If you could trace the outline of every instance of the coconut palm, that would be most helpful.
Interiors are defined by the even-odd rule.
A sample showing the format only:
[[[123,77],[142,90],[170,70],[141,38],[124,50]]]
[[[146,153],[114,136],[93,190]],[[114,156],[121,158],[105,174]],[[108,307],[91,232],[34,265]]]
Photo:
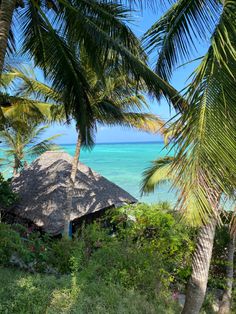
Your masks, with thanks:
[[[20,18],[23,38],[23,51],[33,58],[36,65],[42,68],[45,74],[51,82],[54,90],[61,95],[61,101],[64,105],[66,115],[75,119],[79,129],[81,144],[89,146],[93,145],[93,134],[96,128],[96,120],[93,113],[95,108],[91,106],[92,90],[87,80],[80,57],[82,47],[86,51],[88,63],[99,76],[104,78],[104,65],[109,57],[111,67],[116,69],[119,64],[138,82],[141,78],[145,83],[149,91],[159,95],[161,91],[178,109],[182,104],[182,100],[177,91],[150,70],[146,64],[146,57],[137,39],[127,26],[126,22],[129,12],[121,6],[105,1],[88,0],[69,1],[65,0],[36,2],[31,0],[22,2],[23,8],[19,10],[21,14]],[[15,8],[11,0],[11,7],[3,0],[1,4],[1,13],[4,21],[2,39],[5,43],[9,34],[10,25]],[[129,117],[129,125],[134,119],[134,115]],[[51,6],[48,14],[48,2]]]
[[[149,69],[146,64],[146,57],[137,39],[127,26],[126,22],[128,11],[121,6],[105,1],[89,0],[69,1],[65,0],[36,2],[32,1],[23,1],[25,7],[21,11],[21,22],[23,37],[23,51],[33,58],[36,65],[43,69],[52,86],[55,93],[60,95],[60,101],[64,106],[66,116],[75,119],[79,132],[81,144],[87,146],[93,145],[93,135],[96,130],[95,106],[91,100],[93,96],[93,91],[86,76],[86,72],[81,60],[81,53],[86,50],[87,62],[99,78],[105,79],[104,67],[109,59],[111,69],[117,69],[120,65],[136,81],[143,80],[150,91],[158,95],[162,92],[173,104],[177,108],[182,107],[182,98],[178,95],[177,91]],[[104,103],[98,107],[100,118],[109,112],[110,125],[112,120],[121,121],[121,113],[114,107],[108,106]],[[1,0],[1,14],[6,17],[11,16],[5,11],[7,3]],[[74,175],[72,175],[71,184],[68,200],[71,204],[72,199]],[[134,116],[129,116],[129,121],[126,120],[126,124],[134,123]],[[53,7],[48,14],[47,8],[47,2]],[[74,165],[72,174],[78,169]],[[7,19],[6,23],[8,27],[11,20]],[[2,36],[6,39],[6,31]],[[76,151],[79,155],[78,145]],[[134,115],[138,118],[138,112]],[[145,122],[143,117],[143,127]]]
[[[37,79],[32,69],[24,67],[15,68],[9,67],[6,72],[2,73],[0,88],[0,126],[4,126],[8,119],[16,121],[16,120],[20,121],[29,119],[33,120],[38,123],[47,121],[51,120],[51,107],[53,104],[48,102],[46,98],[43,100],[35,96],[33,92],[26,94],[24,91],[24,96],[21,88],[27,84],[31,86],[31,80]]]
[[[164,129],[164,122],[158,117],[149,113],[142,113],[143,109],[148,107],[142,94],[136,92],[136,83],[128,77],[118,71],[107,73],[107,77],[105,83],[98,78],[95,73],[90,71],[87,69],[88,78],[92,91],[91,102],[92,114],[96,124],[112,126],[118,125],[131,128],[135,128],[144,131],[155,133]],[[72,207],[72,200],[76,174],[77,172],[79,158],[82,141],[80,127],[77,123],[78,138],[76,146],[76,150],[72,166],[71,177],[71,185],[70,190],[72,194],[69,194],[68,203],[68,213],[67,222],[65,225],[64,233],[67,234],[70,220],[70,210]]]
[[[181,177],[188,176],[192,180],[185,180],[184,192],[182,199],[186,198],[187,190],[192,186],[194,181],[199,189],[199,203],[198,207],[200,216],[203,221],[205,212],[211,212],[209,201],[210,197],[207,193],[200,193],[200,185],[212,185],[212,178],[219,190],[227,194],[232,193],[232,187],[235,183],[235,177],[228,172],[235,172],[236,163],[234,158],[236,149],[235,138],[235,110],[234,99],[235,83],[236,49],[235,37],[236,31],[236,3],[230,0],[220,1],[208,0],[210,1],[177,1],[167,12],[146,34],[144,38],[148,49],[159,51],[156,67],[156,72],[166,79],[170,79],[174,68],[182,62],[189,61],[196,37],[201,40],[203,36],[210,36],[210,46],[205,56],[201,58],[200,64],[194,73],[192,80],[185,94],[186,103],[188,108],[175,124],[175,131],[173,135],[173,140],[178,148],[178,152],[175,165]]]
[[[116,5],[106,1],[89,0],[75,0],[71,1],[65,0],[44,0],[40,1],[28,0],[2,0],[0,4],[0,30],[1,28],[0,39],[1,47],[0,72],[2,72],[4,59],[7,49],[14,47],[15,31],[23,33],[23,42],[26,50],[29,50],[34,36],[39,35],[38,39],[34,38],[34,45],[42,45],[43,36],[45,31],[58,30],[62,37],[66,37],[70,40],[76,40],[87,48],[89,47],[88,52],[93,61],[100,55],[108,48],[112,50],[118,38],[130,52],[138,53],[139,45],[138,41],[132,32],[124,23],[126,18],[129,19],[129,11],[120,5]],[[35,51],[38,55],[41,51]]]
[[[187,295],[190,301],[193,298],[199,302],[200,297],[204,299],[206,290],[209,270],[212,254],[217,219],[212,219],[207,223],[203,224],[200,228],[195,252],[193,258],[193,267],[191,277],[189,283],[191,287],[186,293],[192,292],[195,288],[194,294]],[[144,173],[144,175],[141,189],[142,193],[150,193],[152,192],[161,185],[165,183],[175,182],[174,186],[177,190],[177,194],[180,195],[184,192],[181,189],[181,184],[177,183],[178,173],[171,167],[175,161],[175,157],[165,157],[154,161],[152,167],[148,168]],[[230,313],[230,309],[233,281],[233,266],[235,246],[235,230],[231,230],[229,240],[226,273],[226,286],[220,307],[219,313]],[[190,224],[194,224],[193,217],[194,212],[196,216],[196,220],[198,220],[198,213],[196,210],[196,198],[193,188],[193,193],[189,195],[189,199],[188,206],[189,208],[188,212],[184,212],[184,217]],[[220,208],[218,203],[217,212],[222,212],[223,208]],[[224,212],[224,216],[229,216],[227,211]],[[192,215],[185,215],[189,213]]]
[[[192,271],[188,286],[184,311],[186,307],[191,308],[195,301],[194,309],[199,312],[205,296],[212,253],[214,241],[216,227],[218,219],[213,217],[202,224],[200,227],[197,240],[196,247],[192,260]],[[181,182],[178,181],[179,174],[173,166],[175,162],[175,157],[164,157],[153,162],[153,166],[145,171],[141,189],[142,193],[148,193],[152,192],[162,184],[167,182],[172,183],[174,182],[174,186],[177,190],[178,197],[181,198],[183,191]],[[196,222],[199,222],[199,213],[197,208],[198,196],[193,188],[188,194],[188,199],[185,206],[188,208],[183,211],[183,216],[189,224],[192,224],[196,226]],[[218,212],[220,211],[218,200],[214,205],[212,202],[213,209]],[[192,302],[189,306],[188,302]]]
[[[23,67],[21,68],[9,68],[7,72],[4,72],[1,79],[0,94],[1,124],[1,141],[10,148],[3,150],[5,154],[5,158],[1,160],[2,165],[11,165],[14,170],[14,174],[18,173],[19,169],[26,163],[26,159],[31,156],[37,156],[48,149],[55,149],[56,147],[51,141],[59,135],[55,136],[42,141],[39,138],[48,126],[42,126],[42,123],[48,122],[52,122],[52,115],[51,114],[53,103],[49,103],[46,98],[44,101],[38,97],[37,99],[32,91],[27,93],[23,90],[26,85],[33,87],[31,81],[36,78],[33,69]],[[54,116],[53,121],[56,121]]]
[[[236,169],[236,137],[235,130],[236,112],[235,108],[236,74],[236,2],[230,0],[220,1],[216,0],[202,1],[189,1],[181,0],[175,2],[170,8],[153,26],[146,34],[144,38],[147,48],[151,51],[158,51],[158,56],[156,66],[156,72],[163,78],[169,80],[174,69],[182,63],[190,61],[193,56],[192,52],[195,47],[196,39],[206,41],[209,37],[209,47],[207,53],[200,60],[200,64],[196,70],[186,91],[185,98],[188,104],[175,124],[175,130],[173,136],[173,141],[176,150],[175,159],[172,170],[177,173],[176,181],[181,187],[182,192],[179,198],[178,207],[190,215],[193,209],[193,217],[201,221],[205,227],[209,224],[209,237],[204,238],[204,234],[199,234],[199,244],[205,241],[213,241],[215,230],[215,221],[218,215],[218,205],[221,195],[231,196],[235,199],[232,192],[236,183],[235,173]],[[183,313],[199,313],[204,298],[209,262],[209,257],[205,262],[205,279],[196,280],[194,284],[189,283],[186,301]],[[204,266],[203,258],[205,253],[201,246],[197,246],[198,253],[193,260],[193,273],[200,263]],[[194,196],[195,209],[188,206]]]
[[[189,61],[196,37],[201,40],[203,36],[210,36],[210,46],[206,54],[201,60],[199,67],[195,71],[192,81],[187,90],[185,97],[190,110],[181,116],[176,128],[176,143],[179,147],[179,158],[183,157],[185,163],[186,149],[191,146],[195,149],[190,150],[192,159],[184,169],[188,171],[192,170],[197,171],[195,160],[203,162],[202,168],[209,168],[210,173],[203,175],[206,180],[211,176],[217,176],[216,181],[224,174],[225,182],[220,184],[220,189],[229,192],[230,185],[236,181],[231,175],[227,181],[229,170],[234,172],[236,166],[234,156],[235,148],[235,113],[234,98],[232,92],[235,88],[236,46],[235,42],[236,24],[235,20],[236,12],[236,5],[234,1],[217,1],[211,0],[209,1],[177,1],[167,12],[145,35],[145,41],[148,49],[160,51],[156,66],[156,72],[166,79],[170,79],[173,69],[181,63]],[[227,131],[222,133],[222,126]],[[202,202],[206,208],[207,202]],[[179,174],[186,174],[185,170]],[[190,179],[188,187],[192,184]]]
[[[89,66],[85,54],[82,63],[87,82],[92,92],[89,98],[89,111],[90,119],[94,122],[88,126],[90,134],[95,134],[98,125],[107,125],[111,126],[118,125],[126,127],[131,127],[145,131],[155,133],[164,128],[164,122],[158,116],[148,113],[143,113],[143,110],[148,107],[142,94],[137,92],[137,84],[133,79],[122,72],[121,66],[114,70],[110,65],[108,60],[105,72],[106,76],[105,80],[100,78],[93,69]],[[83,141],[82,126],[78,123],[76,118],[73,114],[67,115],[64,108],[67,104],[63,105],[63,94],[59,93],[49,86],[36,80],[31,80],[29,85],[25,79],[25,83],[21,90],[23,96],[25,97],[33,92],[36,93],[37,97],[49,99],[53,102],[58,103],[52,109],[52,116],[65,121],[66,117],[68,122],[73,119],[77,122],[76,127],[78,134],[75,153],[70,178],[70,183],[68,187],[67,211],[65,213],[65,223],[64,234],[68,236],[70,219],[70,213],[72,206],[72,202],[74,190],[75,179],[77,171],[80,154],[81,146],[92,146],[95,141],[92,136],[89,142]],[[140,84],[145,85],[141,81]]]
[[[166,97],[171,99],[176,107],[181,105],[177,95],[177,91],[150,70],[146,64],[146,57],[138,40],[127,25],[127,21],[130,17],[130,11],[121,5],[106,1],[94,0],[44,0],[40,1],[28,0],[2,0],[0,6],[0,51],[0,73],[2,72],[3,60],[6,53],[7,42],[13,37],[15,28],[21,34],[22,44],[23,51],[34,60],[35,64],[41,67],[52,82],[54,89],[61,90],[68,84],[68,89],[76,95],[76,91],[80,95],[79,99],[68,105],[67,110],[79,111],[80,117],[83,112],[90,87],[86,85],[77,55],[74,53],[74,49],[79,50],[84,47],[91,67],[101,76],[103,72],[103,65],[109,55],[114,67],[118,62],[122,62],[124,68],[133,75],[136,79],[143,78],[151,91],[158,95],[162,92]],[[11,22],[16,15],[15,23]]]
[[[4,155],[3,164],[10,165],[13,169],[13,174],[15,175],[26,165],[29,158],[35,157],[40,155],[48,150],[55,150],[57,147],[52,141],[60,135],[55,135],[49,138],[42,140],[41,137],[43,133],[44,133],[48,126],[40,126],[35,123],[30,122],[26,123],[13,121],[8,120],[7,126],[5,125],[4,129],[0,131],[0,136],[1,142],[8,148],[2,149]]]

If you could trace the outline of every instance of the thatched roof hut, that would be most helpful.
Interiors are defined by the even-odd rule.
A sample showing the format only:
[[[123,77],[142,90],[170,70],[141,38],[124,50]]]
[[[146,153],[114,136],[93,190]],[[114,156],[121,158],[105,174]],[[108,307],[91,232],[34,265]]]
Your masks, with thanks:
[[[48,233],[55,235],[61,233],[63,229],[64,219],[63,219],[68,189],[68,184],[72,161],[72,157],[64,152],[53,152],[49,151],[41,155],[18,175],[13,180],[13,190],[20,194],[20,202],[14,209],[14,214],[28,219]],[[137,200],[128,193],[116,185],[100,175],[82,163],[79,163],[75,187],[75,192],[73,200],[73,206],[71,214],[71,221],[92,213],[108,208],[121,206],[126,204],[138,202]]]

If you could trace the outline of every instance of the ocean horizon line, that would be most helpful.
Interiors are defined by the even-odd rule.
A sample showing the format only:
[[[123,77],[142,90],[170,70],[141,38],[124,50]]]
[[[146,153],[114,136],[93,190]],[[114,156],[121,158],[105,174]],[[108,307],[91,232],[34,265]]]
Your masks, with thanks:
[[[118,144],[116,145],[123,144],[162,144],[165,142],[163,141],[134,141],[132,142],[100,142],[93,144],[96,145],[113,145]],[[65,146],[68,145],[76,145],[76,141],[75,143],[57,143],[57,145],[61,145]]]
[[[99,142],[94,144],[94,146],[99,145],[127,145],[144,144],[164,144],[164,141],[139,141],[141,142],[135,141],[137,142],[133,141],[135,142]],[[72,146],[76,145],[76,141],[75,143],[55,143],[56,145],[61,146]],[[1,145],[0,143],[0,148],[4,148],[8,146],[6,145]]]

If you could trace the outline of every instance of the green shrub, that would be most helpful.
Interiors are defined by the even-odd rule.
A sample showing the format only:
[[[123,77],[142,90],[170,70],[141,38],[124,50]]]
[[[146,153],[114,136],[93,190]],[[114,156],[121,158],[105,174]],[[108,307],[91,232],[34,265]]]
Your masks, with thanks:
[[[1,173],[0,174],[0,208],[5,208],[10,206],[16,202],[18,198],[16,194],[12,191],[10,184],[10,180],[4,180],[4,179]]]
[[[50,251],[49,245],[48,236],[43,236],[38,232],[29,232],[26,239],[24,239],[24,244],[27,253],[23,256],[22,257],[25,263],[30,264],[28,263],[33,263],[34,265],[34,270],[37,271],[41,272],[46,270],[49,264],[49,249]]]
[[[126,288],[134,288],[144,291],[148,291],[150,295],[159,292],[161,293],[167,290],[170,284],[178,289],[180,286],[185,284],[190,273],[191,255],[194,248],[192,237],[194,233],[192,229],[188,228],[181,223],[176,216],[176,214],[163,211],[158,205],[152,206],[141,204],[140,205],[127,207],[117,210],[113,210],[106,218],[92,224],[81,227],[76,237],[72,240],[63,239],[54,241],[49,245],[48,254],[48,263],[62,273],[68,273],[71,271],[72,261],[76,261],[78,270],[82,276],[86,277],[86,280],[102,280],[110,283],[114,282]]]
[[[33,263],[35,271],[42,272],[49,268],[56,270],[62,274],[70,274],[71,285],[65,294],[53,292],[53,300],[57,300],[53,308],[62,302],[61,307],[68,305],[66,300],[72,298],[85,288],[97,290],[101,285],[107,296],[100,291],[101,299],[107,304],[103,306],[94,304],[92,296],[91,297],[87,303],[78,304],[77,299],[73,301],[75,305],[75,309],[83,311],[88,308],[90,312],[92,307],[88,304],[93,304],[94,313],[99,313],[109,308],[110,313],[123,311],[124,301],[120,304],[122,296],[127,294],[127,303],[131,296],[143,295],[142,304],[149,309],[150,313],[155,313],[156,309],[160,309],[165,303],[169,305],[171,298],[171,291],[181,288],[189,274],[190,257],[193,249],[192,230],[180,223],[176,214],[165,211],[162,205],[149,206],[141,204],[137,206],[130,206],[117,210],[113,210],[106,218],[92,224],[82,226],[73,240],[63,239],[53,240],[34,232],[30,233],[19,225],[7,226],[7,230],[16,237],[14,249],[26,264]],[[144,313],[144,308],[141,312],[141,305],[138,301],[127,309],[127,313]],[[10,256],[5,254],[5,265]],[[6,247],[11,245],[6,242]],[[152,298],[154,303],[150,305]]]
[[[26,314],[30,313],[39,314],[47,313],[47,309],[50,305],[52,290],[60,289],[63,295],[63,288],[69,288],[69,281],[63,278],[57,279],[53,276],[43,276],[39,274],[34,274],[34,275],[20,271],[17,271],[13,269],[9,270],[0,268],[1,285],[0,286],[0,313],[22,314]]]
[[[76,298],[72,296],[70,290],[65,291],[64,295],[58,291],[54,293],[50,308],[48,309],[48,313],[52,314],[61,313],[101,314],[105,313],[114,314],[156,314],[154,313],[163,314],[169,314],[180,313],[178,305],[170,299],[162,300],[155,298],[151,300],[148,300],[145,294],[139,292],[133,289],[126,289],[119,285],[111,283],[98,282],[93,282],[82,285]]]
[[[129,206],[118,210],[114,210],[104,219],[81,228],[76,237],[72,240],[65,239],[53,240],[36,232],[30,233],[23,227],[19,225],[7,226],[3,224],[3,231],[9,233],[2,238],[2,247],[6,250],[1,254],[5,265],[14,250],[25,263],[34,263],[35,271],[43,271],[49,267],[55,269],[61,273],[70,273],[73,260],[77,262],[79,271],[83,271],[94,276],[99,276],[110,282],[116,282],[128,288],[133,287],[145,290],[148,286],[151,292],[159,291],[159,286],[165,286],[169,283],[176,284],[185,284],[190,272],[190,258],[194,247],[191,234],[192,230],[184,226],[174,214],[163,210],[163,205],[150,206],[143,204],[136,206]]]
[[[62,238],[51,243],[48,254],[48,263],[53,267],[59,271],[57,272],[64,273],[69,273],[71,270],[72,259],[75,258],[79,261],[82,260],[83,252],[83,243],[81,243],[76,239],[73,240]]]
[[[22,273],[6,281],[6,289],[0,288],[0,313],[82,313],[120,313],[124,314],[135,313],[139,314],[146,313],[180,313],[179,306],[172,296],[173,292],[183,291],[190,273],[191,257],[194,247],[194,242],[196,231],[182,223],[178,213],[169,211],[167,204],[160,204],[149,206],[141,203],[137,206],[129,206],[119,209],[114,209],[105,217],[92,224],[82,226],[72,240],[62,239],[54,240],[47,236],[43,236],[36,232],[30,232],[20,225],[11,226],[0,224],[0,264],[7,265],[12,254],[16,253],[26,263],[33,263],[35,271],[43,272],[49,268],[58,271],[58,278],[53,276],[37,275],[33,276]],[[217,229],[213,258],[214,264],[211,268],[209,287],[213,296],[214,288],[224,287],[216,281],[219,273],[222,282],[226,266],[217,264],[216,260],[224,260],[227,256],[226,251],[228,236],[225,229]],[[208,294],[202,313],[210,313],[213,298]]]
[[[209,286],[214,289],[224,289],[226,284],[226,274],[228,255],[228,247],[230,240],[230,234],[229,230],[232,217],[229,212],[228,215],[224,213],[222,218],[224,225],[217,226],[216,230],[214,243],[212,255],[210,271],[209,276]]]
[[[13,253],[14,253],[20,256],[25,253],[25,249],[19,234],[15,231],[8,225],[6,224],[0,223],[0,264],[4,265],[8,265],[11,257]]]
[[[86,278],[87,281],[95,281],[99,282],[102,280],[108,283],[115,283],[129,289],[129,288],[138,289],[144,291],[149,295],[159,293],[161,289],[166,287],[165,285],[168,275],[165,271],[159,259],[159,254],[154,254],[146,247],[137,249],[133,247],[131,243],[117,241],[94,252],[86,268],[81,271],[81,276]]]
[[[133,244],[137,250],[144,247],[154,254],[158,254],[158,259],[160,264],[164,265],[165,272],[168,272],[173,282],[173,280],[185,283],[190,274],[191,256],[194,249],[194,240],[196,231],[182,223],[178,214],[179,213],[163,210],[163,203],[150,206],[146,204],[140,204],[137,206],[128,206],[118,210],[116,212],[113,216],[112,220],[118,231],[118,237],[132,240]]]
[[[0,225],[0,265],[12,265],[11,258],[14,254],[15,260],[14,264],[26,268],[30,263],[34,263],[33,264],[34,271],[43,271],[47,268],[49,260],[48,253],[49,245],[45,238],[36,232],[28,234],[27,228],[18,224],[12,225],[12,226],[2,223]]]

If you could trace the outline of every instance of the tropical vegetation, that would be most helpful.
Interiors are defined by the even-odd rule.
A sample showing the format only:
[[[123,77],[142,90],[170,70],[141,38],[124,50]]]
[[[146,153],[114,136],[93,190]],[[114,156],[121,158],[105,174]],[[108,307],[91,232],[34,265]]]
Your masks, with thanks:
[[[51,112],[45,113],[45,118],[53,122],[58,121],[62,123],[66,122],[69,123],[75,119],[78,136],[76,147],[70,178],[70,185],[68,199],[67,211],[65,214],[65,228],[64,232],[65,236],[69,235],[70,212],[72,207],[72,202],[75,182],[80,154],[81,146],[83,146],[91,148],[94,144],[94,134],[98,126],[104,125],[113,126],[118,125],[124,127],[135,128],[143,131],[155,133],[164,131],[164,122],[156,115],[144,111],[150,110],[141,92],[144,92],[146,86],[144,82],[140,83],[140,91],[137,91],[137,83],[130,77],[124,73],[120,65],[114,70],[111,65],[111,63],[108,59],[105,67],[106,77],[102,79],[96,73],[89,65],[87,56],[84,52],[80,57],[82,61],[82,65],[81,70],[84,72],[84,76],[91,91],[91,95],[88,97],[87,120],[94,121],[87,126],[89,134],[86,142],[83,141],[83,124],[81,127],[73,113],[68,115],[65,108],[70,100],[67,97],[67,102],[63,104],[63,94],[56,91],[51,87],[33,78],[28,77],[20,72],[20,77],[24,82],[20,89],[21,96],[25,99],[29,99],[30,96],[35,95],[35,98],[52,103],[45,105],[44,111],[48,106]]]
[[[162,238],[150,221],[143,213],[139,218],[139,207],[134,215],[141,225],[143,221],[150,223],[143,230],[126,218],[116,225],[115,238],[105,236],[106,246],[100,240],[91,247],[88,237],[93,235],[93,227],[85,227],[86,231],[78,236],[77,249],[85,245],[89,264],[83,264],[83,254],[79,255],[67,256],[63,246],[73,247],[75,241],[62,240],[57,243],[52,241],[49,245],[58,261],[64,260],[65,264],[59,271],[71,271],[72,280],[77,290],[76,275],[87,271],[88,277],[93,273],[93,268],[104,270],[103,260],[114,253],[118,262],[125,266],[120,268],[113,265],[100,281],[107,284],[106,277],[119,286],[110,288],[124,293],[124,289],[134,288],[140,295],[148,289],[162,293],[164,285],[172,291],[179,279],[178,274],[183,264],[188,265],[182,285],[189,278],[185,303],[182,314],[200,314],[208,287],[212,285],[211,270],[218,238],[230,233],[223,228],[222,203],[230,199],[235,208],[236,138],[236,112],[235,108],[236,90],[236,2],[232,0],[121,1],[79,0],[41,0],[0,0],[0,105],[1,109],[0,124],[2,136],[12,148],[9,153],[15,160],[15,173],[21,167],[25,151],[39,153],[48,148],[48,142],[35,147],[27,146],[31,141],[30,136],[37,125],[48,120],[75,120],[78,136],[77,148],[71,173],[70,190],[65,211],[65,233],[67,233],[75,179],[81,146],[93,147],[97,124],[122,125],[156,132],[164,124],[159,118],[149,113],[143,113],[144,94],[149,92],[159,101],[163,95],[175,110],[176,115],[162,130],[166,136],[168,147],[174,155],[155,162],[145,174],[146,179],[142,189],[146,192],[153,192],[158,184],[164,180],[170,180],[177,189],[178,201],[175,207],[182,215],[181,227],[198,229],[198,236],[191,238],[187,230],[187,238],[197,244],[184,247],[177,235],[181,247],[174,248],[174,255],[183,259],[182,252],[187,258],[187,263],[174,259],[170,245],[172,241],[164,224],[157,227],[158,231],[165,231],[163,244],[168,253],[168,259],[158,245],[158,237]],[[145,5],[158,9],[165,5],[164,13],[144,35],[142,43],[127,25],[132,17],[132,7],[139,8]],[[15,250],[22,259],[28,250],[22,241],[18,231],[12,231],[11,227],[2,225],[2,265],[7,265]],[[229,313],[232,292],[233,264],[236,224],[233,214],[230,224],[231,234],[227,244],[228,260],[226,288],[219,313]],[[46,83],[41,83],[17,70],[8,68],[12,55],[16,55],[16,48],[20,48],[20,55],[32,59],[34,66],[43,69]],[[177,67],[194,62],[198,64],[184,90],[178,92],[171,84],[172,77]],[[88,311],[88,305],[86,301],[83,309],[78,309],[73,295],[78,293],[73,288],[69,296],[71,303],[65,311]],[[37,262],[38,256],[44,256],[44,263],[38,264],[55,268],[41,251],[36,255],[32,252],[33,260]],[[148,66],[148,54],[157,61],[153,72]],[[159,311],[153,302],[149,309],[140,307],[142,313]],[[12,84],[15,79],[23,81],[20,91]],[[167,298],[162,294],[166,312],[169,310]],[[176,221],[172,226],[173,232],[180,232]],[[120,260],[122,254],[130,257],[126,263]],[[131,309],[127,305],[127,313],[140,310],[135,308]],[[118,310],[110,307],[101,310],[110,312]],[[4,251],[7,245],[12,249],[11,254]],[[194,247],[191,270],[190,275],[190,257]],[[198,42],[204,43],[205,50],[200,49]],[[52,250],[59,245],[58,255]],[[68,266],[68,260],[72,261],[72,270]],[[154,287],[158,280],[162,286]],[[45,240],[40,236],[37,243]],[[164,261],[160,267],[157,260]],[[89,261],[89,257],[94,258],[94,263]],[[159,209],[154,210],[161,216]],[[145,294],[146,300],[151,296]],[[155,275],[152,266],[157,270]]]
[[[25,123],[8,122],[7,124],[0,133],[0,137],[2,144],[7,147],[0,150],[4,155],[1,161],[3,166],[13,168],[13,175],[18,174],[20,170],[24,168],[29,163],[27,163],[30,158],[34,158],[49,150],[54,150],[59,148],[52,142],[60,135],[55,135],[48,138],[42,140],[42,135],[49,126],[38,126],[37,123],[28,122],[27,124]]]
[[[2,210],[8,208],[13,205],[17,202],[18,198],[17,194],[12,191],[10,183],[10,180],[5,180],[2,174],[0,174],[0,221],[2,221],[2,216],[1,218]]]
[[[112,214],[109,228],[102,228],[103,222],[101,221],[89,226],[84,226],[75,239],[71,240],[65,239],[52,242],[46,237],[42,239],[34,233],[17,226],[10,228],[4,224],[0,226],[1,244],[8,242],[8,246],[12,252],[17,252],[24,262],[23,266],[33,264],[39,273],[35,275],[13,269],[9,272],[6,267],[9,263],[9,255],[1,250],[1,256],[8,256],[5,260],[1,259],[1,264],[6,266],[0,269],[6,290],[0,289],[0,298],[4,300],[1,304],[1,312],[8,310],[12,313],[34,311],[34,313],[87,313],[146,313],[175,313],[179,306],[172,296],[172,291],[167,289],[170,277],[173,282],[173,291],[185,282],[185,278],[189,272],[189,260],[193,246],[193,242],[187,228],[176,222],[174,216],[170,213],[165,213],[161,210],[162,204],[152,207],[140,206],[137,215],[139,223],[129,219],[127,208]],[[172,273],[173,265],[181,265],[181,269],[176,269],[176,274]],[[185,253],[177,248],[185,243]],[[180,278],[179,282],[175,282],[174,276]],[[132,215],[136,212],[132,207],[131,209]],[[29,241],[21,241],[22,236]],[[144,235],[149,232],[149,239]],[[117,236],[110,237],[111,232]],[[7,282],[11,273],[13,277]],[[130,225],[126,230],[125,224]],[[21,243],[16,242],[16,237]],[[169,250],[165,248],[167,244]],[[171,254],[170,258],[168,250]]]
[[[99,313],[103,311],[110,313],[180,313],[184,295],[184,287],[191,272],[191,256],[195,246],[196,229],[179,220],[181,214],[174,212],[168,203],[161,203],[151,206],[141,204],[137,206],[129,206],[108,212],[104,217],[89,225],[83,225],[72,240],[64,239],[52,240],[48,235],[40,236],[38,231],[18,225],[12,225],[0,224],[0,249],[1,255],[0,270],[5,286],[0,289],[1,305],[1,311],[8,311],[12,313],[25,312],[32,310],[36,313],[62,313],[66,312],[75,313]],[[215,247],[213,254],[214,263],[211,268],[209,289],[202,313],[214,313],[213,301],[216,302],[218,297],[217,292],[224,287],[227,258],[227,232],[222,233],[222,228],[217,229]],[[235,292],[232,297],[235,303]]]
[[[175,124],[171,126],[172,136],[172,142],[177,152],[172,168],[176,175],[175,183],[182,188],[179,197],[178,208],[193,218],[193,222],[202,224],[199,234],[199,242],[193,260],[193,270],[188,287],[187,297],[183,313],[199,313],[206,292],[207,282],[216,224],[219,220],[219,204],[222,197],[231,198],[235,201],[234,191],[235,183],[235,153],[236,149],[235,132],[235,110],[234,95],[230,92],[235,90],[235,67],[236,57],[235,34],[236,30],[235,19],[236,12],[235,1],[224,1],[176,1],[145,35],[144,39],[148,49],[159,51],[156,66],[156,72],[166,80],[170,80],[174,68],[184,62],[189,62],[193,56],[192,51],[196,46],[196,40],[209,38],[209,46],[205,55],[200,57],[200,62],[192,76],[191,81],[184,93],[186,107],[177,118]],[[205,252],[204,245],[208,246],[208,256]]]
[[[153,192],[164,183],[169,182],[174,182],[177,193],[182,194],[181,185],[177,185],[177,181],[178,173],[172,171],[172,166],[175,161],[174,157],[165,157],[154,161],[152,166],[143,172],[142,193],[149,193]],[[219,313],[230,313],[232,291],[233,285],[234,263],[235,239],[235,232],[230,231],[229,228],[230,216],[232,219],[232,211],[228,208],[229,204],[219,204],[219,220],[221,220],[223,214],[224,225],[228,225],[228,230],[224,227],[220,226],[226,234],[226,238],[229,234],[228,242],[227,259],[228,266],[227,267],[227,283],[224,288],[225,290],[220,307]],[[204,255],[201,259],[205,258],[205,264],[203,264],[203,271],[207,272],[204,277],[207,282],[212,255],[215,234],[215,230],[217,221],[215,219],[215,224],[213,224],[201,227],[197,241],[197,248],[194,253],[193,260],[197,261],[202,251],[205,251]],[[195,280],[199,279],[200,281],[202,275],[199,266],[195,271],[193,269],[191,277],[194,277]],[[190,212],[196,209],[194,196],[187,206],[189,206],[188,211]],[[193,225],[192,216],[183,216],[188,223]],[[213,231],[209,228],[213,226]]]
[[[23,121],[33,121],[39,123],[52,120],[51,110],[52,104],[47,101],[48,100],[43,101],[40,97],[36,97],[32,90],[26,93],[25,86],[32,86],[32,81],[36,79],[34,71],[28,66],[19,66],[17,67],[8,67],[6,71],[1,75],[0,94],[0,115],[1,127],[6,126],[9,120],[19,123]]]

